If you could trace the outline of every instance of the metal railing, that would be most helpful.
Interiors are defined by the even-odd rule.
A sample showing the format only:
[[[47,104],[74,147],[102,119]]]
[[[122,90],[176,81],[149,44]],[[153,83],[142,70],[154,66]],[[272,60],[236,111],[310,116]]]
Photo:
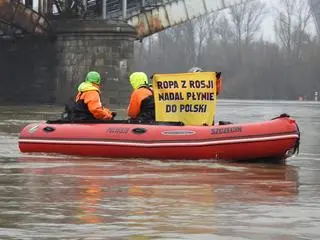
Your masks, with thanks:
[[[107,19],[125,19],[134,15],[138,14],[146,9],[151,9],[161,5],[162,4],[168,1],[162,0],[53,0],[53,10],[52,15],[58,17],[65,17],[69,18],[73,17],[80,18],[92,18],[96,19],[100,18]]]

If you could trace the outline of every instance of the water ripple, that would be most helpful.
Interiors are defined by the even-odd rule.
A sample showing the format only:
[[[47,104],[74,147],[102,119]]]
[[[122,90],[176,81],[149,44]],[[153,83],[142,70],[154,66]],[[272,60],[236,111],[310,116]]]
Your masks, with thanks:
[[[139,159],[114,159],[67,156],[55,154],[21,154],[17,146],[18,134],[24,125],[47,116],[55,116],[60,108],[33,107],[12,108],[0,107],[2,111],[0,129],[0,239],[77,239],[81,240],[120,239],[140,240],[151,239],[215,239],[219,240],[270,239],[318,239],[320,235],[318,230],[320,193],[320,178],[318,172],[320,168],[320,137],[318,133],[320,129],[320,104],[312,102],[262,101],[250,101],[227,100],[218,102],[218,120],[230,120],[234,122],[256,121],[269,119],[286,112],[295,117],[300,127],[302,135],[299,155],[292,158],[282,165],[277,164],[221,163],[204,160],[195,162],[187,161],[163,161]]]

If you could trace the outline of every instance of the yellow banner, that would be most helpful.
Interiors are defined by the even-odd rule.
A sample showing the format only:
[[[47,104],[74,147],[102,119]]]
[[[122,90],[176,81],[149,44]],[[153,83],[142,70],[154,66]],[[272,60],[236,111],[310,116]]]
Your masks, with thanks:
[[[186,125],[213,125],[214,117],[216,110],[216,72],[197,72],[195,73],[160,74],[155,74],[153,78],[153,84],[156,115],[156,121],[178,121],[182,122]]]

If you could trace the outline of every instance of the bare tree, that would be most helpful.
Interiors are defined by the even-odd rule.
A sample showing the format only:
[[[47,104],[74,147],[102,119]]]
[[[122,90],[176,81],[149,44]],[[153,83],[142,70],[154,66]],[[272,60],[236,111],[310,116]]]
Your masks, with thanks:
[[[219,97],[255,99],[295,99],[299,96],[304,96],[311,99],[315,91],[320,91],[319,75],[320,47],[319,41],[307,33],[307,27],[310,20],[310,13],[305,0],[281,0],[281,5],[278,6],[276,15],[277,19],[275,27],[278,42],[268,42],[259,37],[261,24],[266,12],[265,5],[257,1],[238,6],[223,13],[213,14],[191,21],[186,24],[171,28],[144,40],[143,44],[136,44],[136,63],[137,69],[148,73],[159,72],[185,72],[192,65],[198,65],[207,70],[222,71],[224,76],[223,91]]]
[[[280,44],[286,49],[287,55],[289,57],[293,57],[297,59],[301,57],[301,49],[304,42],[308,40],[308,35],[306,34],[306,30],[310,22],[311,16],[311,12],[307,0],[280,0],[280,4],[277,8],[277,18],[275,24],[275,32]]]
[[[252,1],[231,7],[228,13],[222,16],[219,21],[219,27],[217,28],[217,32],[221,37],[224,42],[231,42],[237,46],[238,54],[238,59],[241,64],[242,58],[242,48],[252,42],[259,32],[260,28],[266,12],[265,4],[259,1]]]
[[[201,16],[193,21],[193,22],[195,30],[194,32],[196,41],[196,57],[195,64],[198,65],[200,64],[202,55],[203,55],[205,47],[214,39],[215,31],[214,33],[217,17],[217,13],[211,13],[213,14]]]

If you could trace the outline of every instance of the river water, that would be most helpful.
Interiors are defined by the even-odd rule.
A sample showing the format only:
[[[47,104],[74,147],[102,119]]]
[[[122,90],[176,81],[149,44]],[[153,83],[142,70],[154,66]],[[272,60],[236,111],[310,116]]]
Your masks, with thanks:
[[[250,122],[270,119],[282,113],[288,113],[297,120],[301,131],[300,153],[283,164],[250,163],[230,163],[210,161],[171,161],[120,159],[88,158],[41,154],[20,154],[17,143],[18,134],[22,127],[37,120],[52,119],[59,115],[60,107],[0,107],[0,239],[77,239],[81,240],[120,239],[140,240],[153,239],[256,239],[288,240],[299,239],[320,239],[320,135],[320,102],[248,101],[221,100],[217,108],[218,120],[227,120],[235,122]]]

